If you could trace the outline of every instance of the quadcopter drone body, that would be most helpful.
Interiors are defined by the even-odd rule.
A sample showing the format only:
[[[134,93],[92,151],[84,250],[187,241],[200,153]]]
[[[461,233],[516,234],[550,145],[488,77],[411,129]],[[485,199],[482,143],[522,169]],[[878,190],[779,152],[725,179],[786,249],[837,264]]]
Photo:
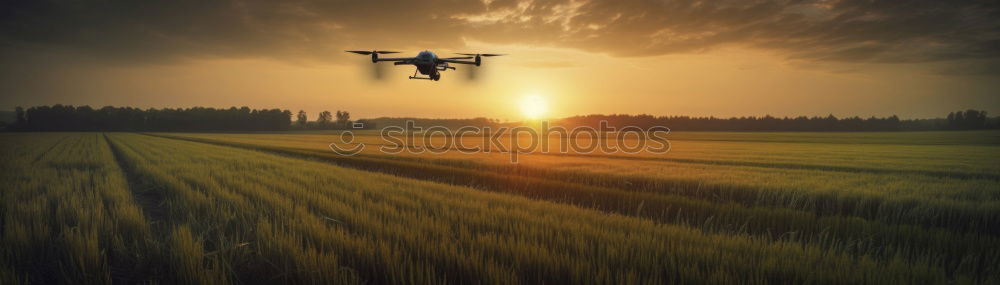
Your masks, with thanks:
[[[503,54],[472,54],[460,53],[463,57],[457,57],[441,58],[432,52],[428,51],[420,52],[416,57],[394,58],[380,58],[378,54],[385,54],[400,53],[393,51],[377,51],[379,50],[368,51],[348,50],[347,52],[365,55],[371,55],[372,63],[385,62],[392,62],[396,65],[414,65],[416,68],[414,75],[409,77],[411,79],[418,79],[438,81],[441,76],[441,71],[452,70],[457,69],[449,64],[462,64],[480,66],[482,62],[482,57],[499,56]],[[418,74],[426,75],[426,77],[419,77]]]

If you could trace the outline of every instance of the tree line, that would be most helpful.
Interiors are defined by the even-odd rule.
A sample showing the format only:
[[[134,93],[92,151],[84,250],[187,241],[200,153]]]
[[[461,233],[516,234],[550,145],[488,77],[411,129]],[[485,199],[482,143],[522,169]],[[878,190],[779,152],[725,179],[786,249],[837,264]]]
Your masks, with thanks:
[[[309,121],[306,113],[301,110],[297,114],[293,125],[292,114],[289,110],[273,109],[252,109],[248,107],[212,108],[207,107],[147,109],[108,106],[97,109],[87,106],[56,105],[26,108],[16,107],[14,122],[6,126],[6,130],[17,131],[277,131],[293,129],[342,129],[355,128],[355,122],[350,120],[350,112],[337,110],[335,114],[328,111],[321,112],[315,121]],[[365,128],[373,128],[374,124],[363,119],[356,122]]]
[[[968,110],[950,113],[946,119],[925,119],[901,120],[898,116],[861,118],[857,117],[838,118],[832,115],[824,117],[810,117],[802,116],[794,117],[752,116],[724,118],[708,117],[632,115],[619,114],[575,116],[554,121],[552,125],[568,127],[582,126],[599,127],[601,121],[607,121],[609,126],[619,128],[626,126],[634,126],[645,128],[656,126],[664,126],[676,131],[915,131],[995,129],[1000,128],[1000,117],[988,118],[986,111]]]
[[[369,120],[362,119],[353,122],[350,118],[350,113],[347,111],[343,111],[337,110],[335,114],[328,111],[324,111],[320,113],[315,121],[309,121],[307,113],[303,110],[300,110],[296,116],[295,124],[291,127],[298,129],[373,129],[376,125]]]
[[[334,113],[323,110],[314,121],[310,121],[306,112],[300,109],[293,122],[291,111],[276,109],[251,109],[247,107],[220,109],[206,107],[149,109],[109,106],[97,109],[86,106],[57,105],[26,108],[16,107],[14,122],[5,128],[14,131],[277,131],[293,129],[373,129],[378,126],[403,125],[406,120],[416,120],[419,127],[442,126],[453,128],[468,126],[512,126],[520,123],[503,123],[489,118],[455,119],[382,118],[352,121],[350,112],[338,110]],[[950,112],[946,118],[902,120],[896,116],[863,118],[857,117],[838,118],[832,115],[824,117],[787,117],[757,116],[724,118],[708,117],[636,115],[617,114],[576,116],[552,121],[552,125],[568,127],[584,126],[599,127],[601,121],[607,121],[610,127],[635,126],[645,128],[664,126],[676,131],[910,131],[1000,129],[1000,117],[989,118],[986,111],[974,110]]]
[[[949,129],[955,129],[959,130],[966,129],[980,129],[990,127],[997,128],[997,125],[993,122],[989,122],[986,111],[967,110],[965,111],[952,112],[948,114],[946,127]]]
[[[15,111],[15,121],[6,129],[18,131],[264,131],[287,130],[291,122],[291,111],[277,109],[251,109],[247,107],[222,109],[199,107],[188,108],[138,109],[140,108],[107,106],[96,110],[88,106],[56,105],[51,106],[40,106],[24,109],[18,106]]]

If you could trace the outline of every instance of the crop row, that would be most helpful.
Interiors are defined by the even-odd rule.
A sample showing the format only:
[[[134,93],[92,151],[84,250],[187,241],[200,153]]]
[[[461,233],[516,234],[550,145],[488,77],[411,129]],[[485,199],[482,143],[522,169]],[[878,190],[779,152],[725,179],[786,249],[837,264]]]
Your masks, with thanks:
[[[883,261],[899,256],[915,260],[926,260],[947,269],[948,274],[983,277],[996,274],[998,252],[993,245],[999,242],[994,235],[971,232],[957,232],[941,228],[889,223],[878,220],[869,220],[848,216],[818,216],[810,212],[785,208],[753,207],[732,203],[723,203],[671,194],[630,191],[521,175],[514,175],[479,170],[474,167],[458,167],[364,156],[348,157],[314,151],[190,138],[185,139],[272,152],[299,157],[324,160],[342,165],[422,179],[474,186],[481,189],[524,196],[653,220],[657,222],[695,226],[708,231],[751,235],[771,240],[786,240],[849,252],[855,255],[867,255]],[[934,217],[934,212],[922,213]]]

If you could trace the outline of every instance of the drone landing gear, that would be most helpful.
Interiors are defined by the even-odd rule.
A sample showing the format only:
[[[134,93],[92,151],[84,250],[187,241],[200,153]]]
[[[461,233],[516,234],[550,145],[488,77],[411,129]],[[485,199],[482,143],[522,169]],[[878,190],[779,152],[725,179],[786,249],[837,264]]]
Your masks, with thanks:
[[[415,70],[415,71],[414,75],[410,76],[409,79],[413,79],[428,80],[437,81],[440,79],[440,75],[438,74],[431,75],[427,77],[419,77],[418,74],[418,70]]]

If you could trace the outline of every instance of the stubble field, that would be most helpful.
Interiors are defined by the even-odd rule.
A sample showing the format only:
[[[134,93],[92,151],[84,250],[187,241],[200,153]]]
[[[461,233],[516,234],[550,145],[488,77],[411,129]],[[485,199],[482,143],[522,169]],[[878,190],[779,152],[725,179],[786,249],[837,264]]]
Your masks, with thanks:
[[[468,154],[439,137],[410,143],[403,153],[382,154],[378,133],[359,132],[354,139],[369,145],[355,156],[336,155],[328,146],[339,139],[336,133],[211,134],[154,133],[0,133],[0,163],[5,189],[0,193],[2,244],[0,283],[72,283],[76,280],[120,282],[209,283],[557,283],[1000,283],[1000,132],[874,133],[670,133],[671,151],[665,154],[536,153],[519,155],[517,164],[510,163],[511,153],[498,150]],[[463,147],[476,146],[481,139],[469,138]]]

